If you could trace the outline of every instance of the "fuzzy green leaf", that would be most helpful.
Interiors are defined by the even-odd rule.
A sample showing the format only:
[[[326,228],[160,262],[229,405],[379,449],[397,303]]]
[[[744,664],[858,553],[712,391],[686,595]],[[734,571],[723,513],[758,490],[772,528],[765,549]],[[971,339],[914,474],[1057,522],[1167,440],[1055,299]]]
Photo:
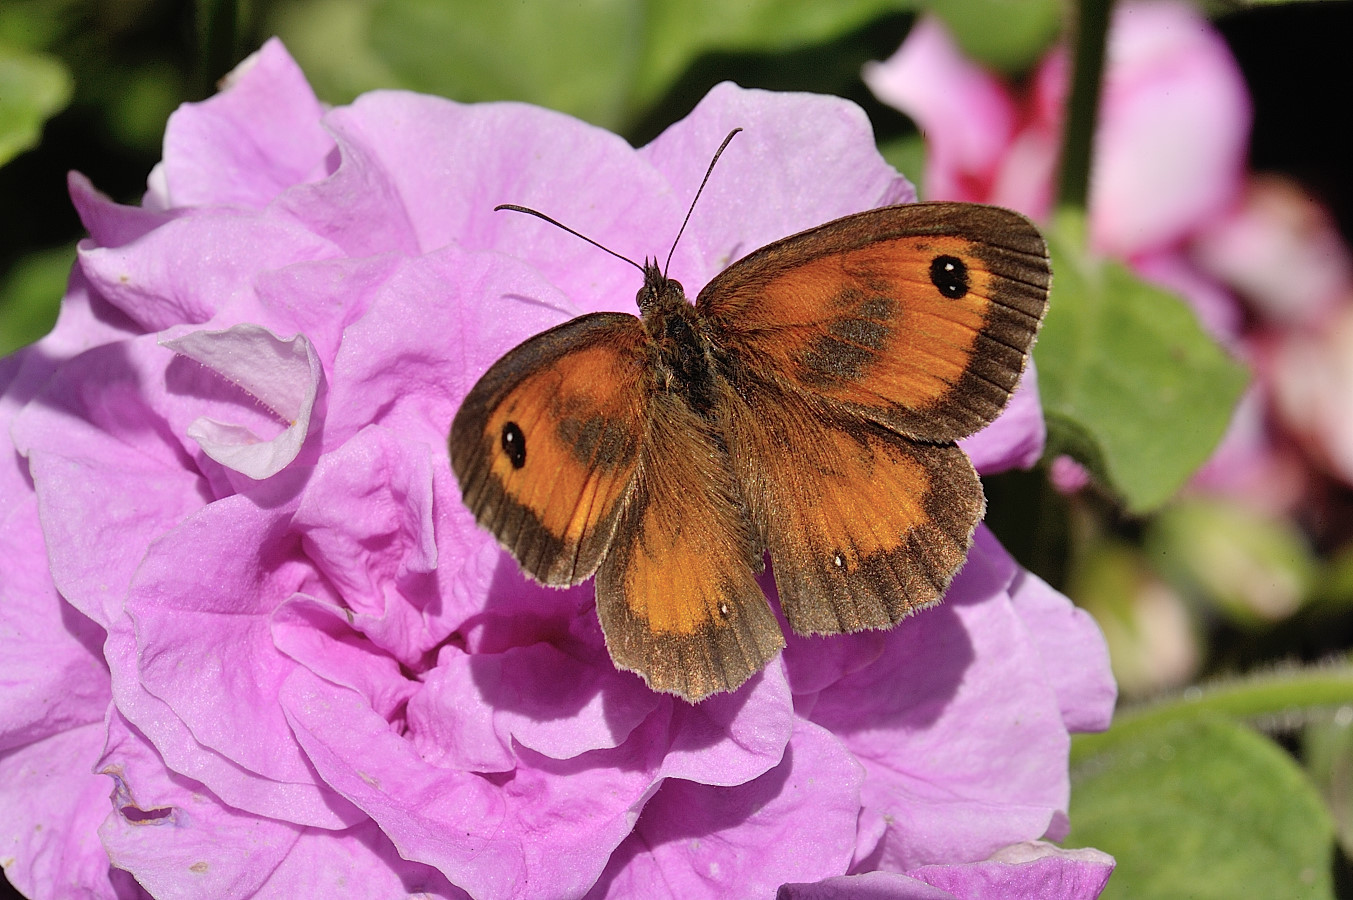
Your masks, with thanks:
[[[1072,828],[1066,846],[1094,846],[1115,856],[1118,865],[1102,897],[1106,900],[1192,897],[1198,900],[1244,897],[1333,898],[1332,872],[1333,824],[1316,791],[1290,757],[1274,743],[1245,726],[1217,717],[1204,717],[1137,729],[1121,740],[1100,740],[1100,751],[1082,762],[1073,773]]]
[[[1168,501],[1213,451],[1248,380],[1247,372],[1205,333],[1190,308],[1175,295],[1137,279],[1127,268],[1111,260],[1094,260],[1070,250],[1074,244],[1060,236],[1069,229],[1065,219],[1048,235],[1053,257],[1054,285],[1049,312],[1035,351],[1042,400],[1049,427],[1049,452],[1068,453],[1087,465],[1135,513],[1149,512]]]

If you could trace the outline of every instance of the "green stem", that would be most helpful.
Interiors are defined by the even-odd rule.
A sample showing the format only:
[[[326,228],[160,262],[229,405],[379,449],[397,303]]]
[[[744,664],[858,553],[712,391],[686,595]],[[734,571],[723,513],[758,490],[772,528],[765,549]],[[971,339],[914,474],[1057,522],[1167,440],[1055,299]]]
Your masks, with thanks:
[[[1074,52],[1066,125],[1063,140],[1058,191],[1058,206],[1067,206],[1082,210],[1087,206],[1094,134],[1100,96],[1107,36],[1113,0],[1078,0]]]
[[[198,96],[203,97],[209,96],[215,92],[217,82],[239,62],[240,0],[196,0],[196,12],[199,47],[195,89]]]
[[[1310,718],[1313,713],[1353,704],[1353,665],[1346,664],[1337,666],[1321,666],[1262,674],[1202,689],[1192,689],[1181,697],[1118,712],[1110,730],[1097,734],[1074,735],[1072,747],[1072,764],[1079,764],[1143,733],[1178,721],[1214,715],[1254,722],[1294,722]]]

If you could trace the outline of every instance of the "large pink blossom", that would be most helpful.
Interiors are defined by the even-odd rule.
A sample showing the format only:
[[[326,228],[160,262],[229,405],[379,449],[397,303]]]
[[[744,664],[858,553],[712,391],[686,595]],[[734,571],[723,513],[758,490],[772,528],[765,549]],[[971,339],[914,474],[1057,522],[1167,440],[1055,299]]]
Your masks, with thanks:
[[[608,660],[589,585],[557,592],[531,585],[462,506],[446,453],[448,423],[471,384],[506,348],[584,310],[632,310],[637,277],[630,267],[539,221],[492,211],[502,201],[536,206],[634,259],[667,251],[713,150],[734,125],[746,129],[722,159],[671,264],[692,294],[730,261],[770,240],[849,212],[913,199],[909,184],[881,161],[862,112],[837,99],[716,87],[691,115],[642,149],[563,115],[517,104],[462,105],[429,96],[383,91],[326,112],[277,42],[250,58],[216,98],[177,111],[142,206],[117,206],[74,175],[70,192],[88,230],[55,330],[0,365],[0,413],[13,447],[1,472],[0,829],[10,881],[34,897],[231,896],[772,896],[779,886],[880,872],[964,897],[997,883],[1033,893],[1056,881],[1067,897],[1094,897],[1112,865],[1103,855],[1007,849],[1066,833],[1068,731],[1105,728],[1115,697],[1102,639],[1091,620],[1014,562],[984,529],[945,603],[883,634],[797,639],[743,690],[695,705],[654,693]],[[1004,418],[966,445],[986,471],[1030,460],[1042,444],[1033,379]]]

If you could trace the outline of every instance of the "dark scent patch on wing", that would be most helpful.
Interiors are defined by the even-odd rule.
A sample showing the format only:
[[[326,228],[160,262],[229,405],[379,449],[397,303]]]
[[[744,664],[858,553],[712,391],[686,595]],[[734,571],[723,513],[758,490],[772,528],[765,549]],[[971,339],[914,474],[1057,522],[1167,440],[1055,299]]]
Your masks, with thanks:
[[[604,470],[609,470],[632,461],[637,451],[637,435],[616,420],[607,421],[603,415],[593,415],[586,418],[567,416],[560,419],[556,429],[557,438],[575,460],[582,464]]]
[[[825,328],[826,333],[814,339],[800,353],[796,361],[806,383],[825,386],[846,381],[857,381],[863,378],[880,353],[886,349],[893,332],[890,323],[896,312],[896,301],[880,292],[880,286],[871,284],[869,292],[850,286],[839,293],[832,304],[844,312],[828,321]]]

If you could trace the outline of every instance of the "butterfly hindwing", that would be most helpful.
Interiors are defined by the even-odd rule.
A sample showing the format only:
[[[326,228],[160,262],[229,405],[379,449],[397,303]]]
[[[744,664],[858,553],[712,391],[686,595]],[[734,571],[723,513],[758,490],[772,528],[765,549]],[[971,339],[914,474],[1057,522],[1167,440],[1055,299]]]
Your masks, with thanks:
[[[754,530],[739,500],[727,455],[708,425],[675,396],[658,394],[633,491],[617,526],[615,541],[597,573],[597,607],[610,654],[618,667],[639,672],[652,688],[696,701],[712,693],[735,689],[763,667],[784,644],[780,626],[753,574],[761,568],[761,555]]]
[[[930,441],[952,441],[972,433],[997,417],[1017,383],[1045,310],[1050,276],[1045,243],[1036,228],[1021,215],[1002,209],[957,203],[919,203],[867,211],[776,242],[736,262],[707,285],[697,301],[725,353],[761,377],[777,377],[801,391],[847,407],[902,434]]]
[[[937,602],[965,558],[975,526],[984,512],[984,493],[970,461],[956,445],[919,443],[870,421],[848,417],[794,391],[767,384],[743,385],[742,396],[729,402],[728,440],[745,497],[772,560],[781,606],[792,628],[800,634],[828,634],[890,627],[910,613]]]
[[[524,342],[495,363],[471,390],[454,418],[450,438],[451,460],[467,506],[533,578],[547,585],[567,586],[590,577],[609,547],[618,517],[635,480],[651,404],[651,345],[638,318],[620,313],[597,313],[576,318]]]

